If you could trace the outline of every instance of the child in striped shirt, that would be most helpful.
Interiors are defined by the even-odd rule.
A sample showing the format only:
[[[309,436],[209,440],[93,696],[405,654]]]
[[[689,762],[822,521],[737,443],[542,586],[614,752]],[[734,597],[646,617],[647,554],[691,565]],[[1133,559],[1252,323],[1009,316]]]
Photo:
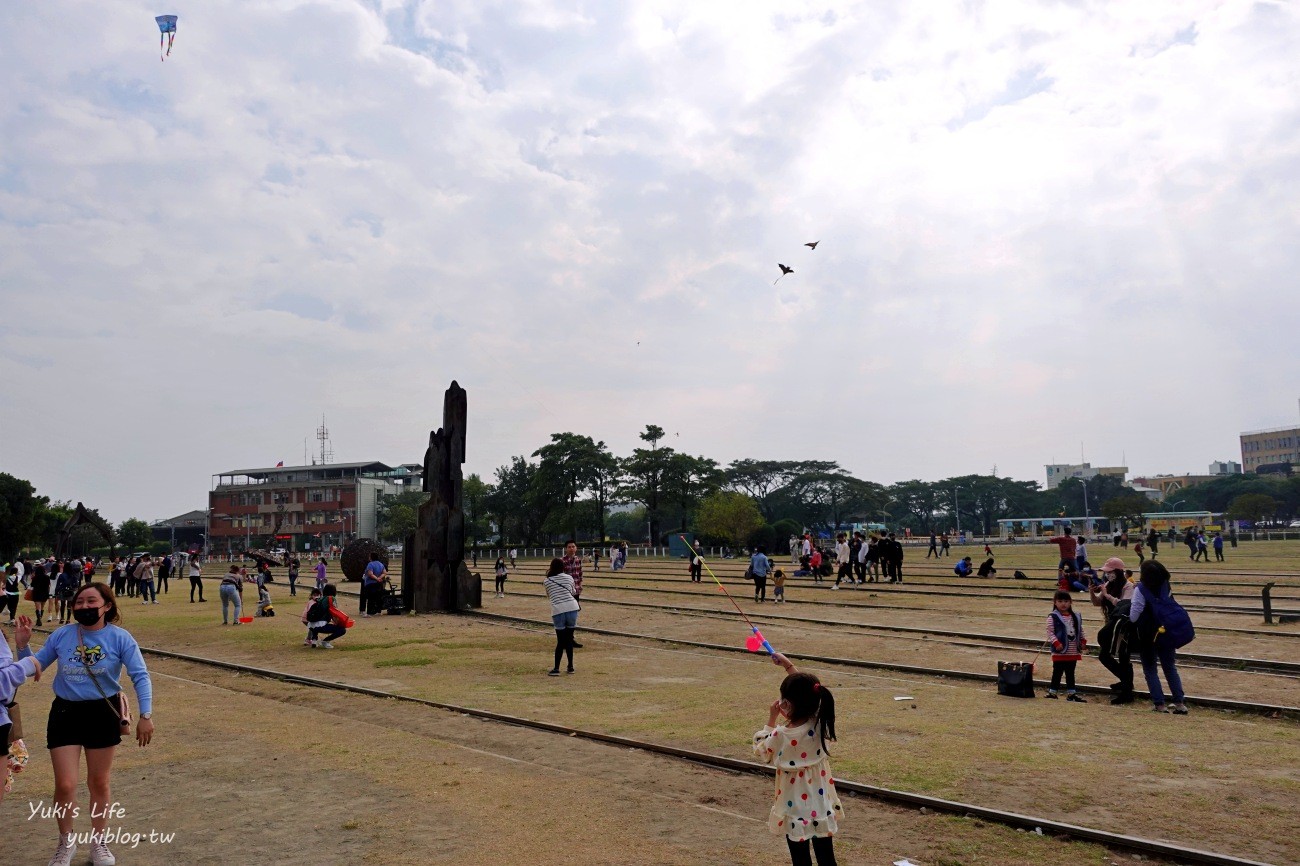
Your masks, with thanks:
[[[1053,668],[1051,686],[1046,694],[1046,698],[1057,699],[1062,676],[1065,678],[1067,691],[1066,700],[1073,702],[1087,702],[1076,692],[1075,673],[1077,664],[1087,643],[1083,633],[1080,615],[1072,610],[1072,598],[1069,592],[1058,590],[1054,596],[1054,608],[1047,618],[1047,638],[1052,647]]]

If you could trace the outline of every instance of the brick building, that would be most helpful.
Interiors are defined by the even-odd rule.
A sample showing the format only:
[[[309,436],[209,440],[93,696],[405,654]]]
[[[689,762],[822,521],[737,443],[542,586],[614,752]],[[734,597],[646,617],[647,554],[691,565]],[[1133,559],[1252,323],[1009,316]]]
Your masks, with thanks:
[[[318,551],[354,537],[377,538],[377,505],[383,497],[421,488],[423,465],[402,464],[395,467],[379,462],[364,462],[231,470],[214,475],[208,513],[210,552],[225,553],[250,548],[284,547],[293,551]]]

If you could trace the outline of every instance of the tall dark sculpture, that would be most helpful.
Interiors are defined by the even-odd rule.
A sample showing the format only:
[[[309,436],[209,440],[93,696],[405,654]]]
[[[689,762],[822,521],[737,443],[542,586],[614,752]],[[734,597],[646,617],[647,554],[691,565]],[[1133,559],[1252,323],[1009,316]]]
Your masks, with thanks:
[[[451,611],[481,607],[481,587],[479,579],[470,573],[465,564],[465,538],[462,502],[462,465],[464,461],[467,418],[466,392],[454,380],[444,397],[443,427],[431,434],[424,462],[423,490],[431,494],[429,500],[419,508],[416,530],[406,541],[403,564],[403,598],[407,609],[418,612]]]

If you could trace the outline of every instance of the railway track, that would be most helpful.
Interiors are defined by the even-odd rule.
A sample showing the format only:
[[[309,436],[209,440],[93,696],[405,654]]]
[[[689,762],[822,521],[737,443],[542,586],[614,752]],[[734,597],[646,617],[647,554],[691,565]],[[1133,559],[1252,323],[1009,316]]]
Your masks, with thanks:
[[[400,701],[495,722],[673,758],[703,766],[761,777],[772,777],[774,770],[768,765],[689,749],[444,702],[261,667],[154,648],[140,647],[144,654],[213,668],[237,672],[312,688],[345,692],[377,699]],[[838,791],[902,806],[976,818],[1010,827],[1083,840],[1106,846],[1112,850],[1165,858],[1180,863],[1220,866],[1269,866],[1261,862],[1191,847],[1173,842],[1141,838],[1035,816],[836,778]]]
[[[841,626],[873,631],[892,632],[917,639],[937,637],[987,642],[983,644],[960,642],[961,646],[987,646],[998,649],[1010,647],[1039,648],[1045,643],[1040,639],[976,632],[823,619],[786,614],[756,612],[749,614],[750,619],[757,621],[797,623],[826,626]],[[1300,677],[1300,662],[1217,655],[1180,651],[1178,657],[1180,664],[1191,662],[1200,667]],[[710,608],[643,602],[616,601],[591,597],[584,593],[584,601],[593,601],[605,605],[667,611],[679,611],[728,619],[733,617],[729,612]],[[543,593],[516,593],[515,596],[546,598]],[[1089,647],[1087,652],[1095,657],[1098,653],[1095,647]]]
[[[881,590],[890,594],[937,598],[950,597],[1020,601],[1042,601],[1042,595],[994,593],[986,591],[978,584],[962,590],[916,590],[906,583],[902,585],[884,583]],[[1184,604],[1185,608],[1192,612],[1263,617],[1263,609],[1229,605],[1217,606],[1194,604]],[[609,578],[592,575],[584,575],[584,586],[623,580],[640,582],[681,584],[685,581],[683,577],[638,576],[626,578]],[[790,586],[796,586],[802,591],[829,591],[834,579],[828,579],[821,583],[786,584]],[[728,586],[747,587],[751,585],[748,581],[728,577],[719,578]],[[1274,616],[1300,616],[1300,609],[1283,609],[1275,607],[1272,612]],[[533,572],[527,571],[523,574],[530,577]],[[491,579],[490,575],[482,578],[486,581]]]
[[[845,601],[834,601],[810,599],[799,599],[798,605],[823,606],[840,610],[864,608],[878,610],[938,613],[932,608],[887,604],[861,604]],[[667,589],[600,583],[588,579],[584,581],[584,588],[596,588],[621,592],[650,593],[658,595],[683,595],[699,598],[705,597],[700,591],[683,589]],[[1300,632],[1198,625],[1198,631],[1265,637],[1293,638],[1300,639]],[[1019,614],[1009,613],[1002,616],[1032,619],[1040,622],[1043,617],[1036,614]],[[665,579],[657,582],[680,584],[679,580]],[[541,585],[535,581],[523,581],[532,585]],[[895,590],[891,588],[882,592],[892,594]],[[853,598],[851,592],[840,597]],[[740,585],[748,591],[748,583]],[[485,582],[492,578],[484,577]],[[983,596],[967,596],[977,598]]]
[[[789,657],[808,661],[845,667],[884,670],[930,677],[939,677],[988,683],[997,683],[997,674],[920,666],[894,662],[869,660],[811,654],[792,650],[782,650]],[[1217,697],[1185,695],[1185,704],[1209,708],[1254,713],[1275,717],[1300,718],[1300,707],[1241,701]],[[750,654],[749,650],[741,647],[609,629],[583,626],[582,633],[634,639],[729,653]],[[549,631],[553,628],[551,622],[523,617],[479,611],[467,611],[457,615],[531,626]],[[1114,694],[1106,687],[1078,684],[1077,691],[1104,696]],[[1148,691],[1135,689],[1134,695],[1145,698],[1150,698]]]

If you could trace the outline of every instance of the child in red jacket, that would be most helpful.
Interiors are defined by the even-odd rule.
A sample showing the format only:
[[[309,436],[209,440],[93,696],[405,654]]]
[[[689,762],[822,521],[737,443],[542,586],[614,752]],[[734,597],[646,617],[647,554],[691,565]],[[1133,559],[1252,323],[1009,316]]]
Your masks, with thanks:
[[[1047,698],[1056,699],[1063,674],[1067,691],[1066,700],[1073,702],[1087,702],[1076,692],[1075,673],[1077,664],[1087,643],[1082,630],[1081,616],[1072,610],[1072,598],[1069,592],[1058,590],[1054,596],[1054,609],[1049,615],[1047,623],[1047,639],[1051,643],[1053,667],[1051,686],[1046,694]]]

